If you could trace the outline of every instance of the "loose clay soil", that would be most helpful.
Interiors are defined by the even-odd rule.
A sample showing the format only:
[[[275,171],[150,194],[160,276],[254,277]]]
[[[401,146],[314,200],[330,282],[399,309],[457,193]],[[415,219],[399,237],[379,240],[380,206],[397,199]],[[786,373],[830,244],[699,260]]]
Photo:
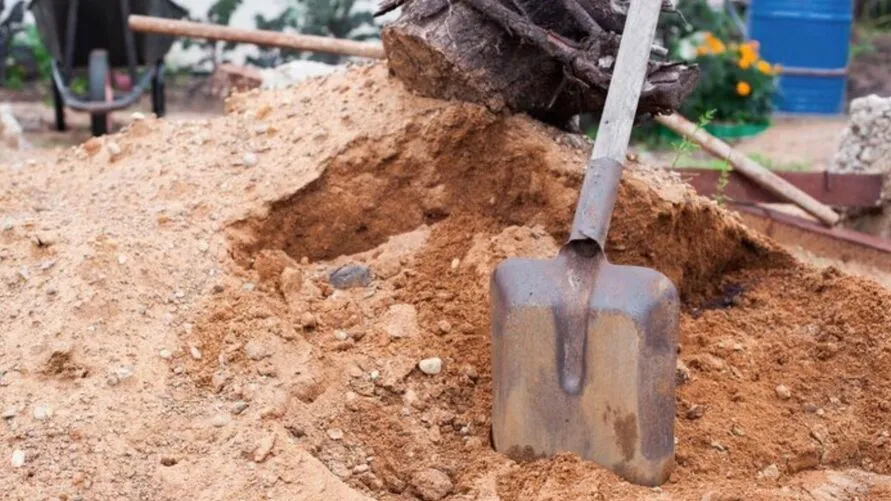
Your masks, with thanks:
[[[891,411],[891,293],[870,281],[807,267],[674,179],[643,165],[630,165],[623,181],[607,250],[612,261],[656,267],[675,281],[683,295],[677,404],[677,467],[669,483],[655,490],[634,486],[570,455],[518,464],[493,451],[489,444],[491,393],[487,275],[507,255],[551,257],[565,237],[590,144],[519,116],[497,116],[478,106],[414,98],[377,63],[280,91],[232,97],[225,118],[186,122],[137,120],[116,136],[92,140],[55,158],[4,165],[0,194],[0,333],[0,405],[3,410],[0,489],[8,499],[417,499],[708,499],[888,499],[891,493],[888,416]],[[375,279],[366,287],[335,291],[328,282],[329,272],[350,262],[370,266]],[[442,373],[430,376],[417,369],[420,359],[441,357]]]

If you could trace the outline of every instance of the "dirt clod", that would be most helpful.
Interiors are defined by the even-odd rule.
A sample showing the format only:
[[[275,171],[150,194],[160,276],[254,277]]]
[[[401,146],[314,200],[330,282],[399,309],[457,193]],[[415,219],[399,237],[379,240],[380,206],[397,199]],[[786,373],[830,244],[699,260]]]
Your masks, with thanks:
[[[430,468],[417,471],[411,476],[411,484],[416,493],[425,501],[438,501],[446,497],[453,490],[453,485],[447,474],[436,469]]]

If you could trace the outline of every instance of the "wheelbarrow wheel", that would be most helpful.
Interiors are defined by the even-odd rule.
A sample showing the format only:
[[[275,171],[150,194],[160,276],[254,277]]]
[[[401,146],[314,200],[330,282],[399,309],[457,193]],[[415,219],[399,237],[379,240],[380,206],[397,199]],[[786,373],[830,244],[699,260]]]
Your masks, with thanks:
[[[163,62],[159,62],[156,67],[156,71],[152,81],[152,109],[154,114],[159,118],[165,116],[166,112],[165,86],[164,73],[165,68]]]
[[[107,98],[106,90],[109,77],[109,70],[108,51],[101,49],[95,49],[90,53],[89,68],[89,97],[91,102],[105,102]],[[98,137],[108,133],[108,117],[107,113],[93,113],[91,116],[91,129],[92,135]]]
[[[65,118],[65,103],[62,94],[54,80],[52,85],[53,89],[53,99],[55,114],[55,125],[57,131],[62,132],[67,129]]]

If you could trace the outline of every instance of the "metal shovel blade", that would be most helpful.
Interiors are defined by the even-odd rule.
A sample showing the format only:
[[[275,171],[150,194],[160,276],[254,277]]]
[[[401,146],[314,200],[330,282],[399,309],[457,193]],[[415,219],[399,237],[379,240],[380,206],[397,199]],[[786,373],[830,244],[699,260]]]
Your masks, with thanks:
[[[674,464],[674,442],[676,336],[679,301],[675,286],[663,275],[651,269],[610,264],[602,253],[593,257],[581,256],[569,245],[556,258],[547,260],[509,259],[500,264],[492,275],[490,292],[493,329],[493,436],[495,448],[520,461],[569,451],[607,467],[633,483],[655,487],[667,481]]]

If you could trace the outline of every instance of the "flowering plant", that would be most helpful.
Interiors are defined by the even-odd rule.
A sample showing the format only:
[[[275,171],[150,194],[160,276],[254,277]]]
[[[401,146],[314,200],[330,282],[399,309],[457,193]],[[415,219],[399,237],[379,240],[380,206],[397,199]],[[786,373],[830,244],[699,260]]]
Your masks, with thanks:
[[[758,124],[767,124],[772,108],[772,99],[776,90],[775,81],[780,66],[771,64],[760,57],[757,42],[727,43],[709,32],[694,33],[677,46],[678,57],[696,62],[701,68],[700,82],[692,94],[682,105],[680,111],[687,117],[698,117],[713,109],[715,122]]]

